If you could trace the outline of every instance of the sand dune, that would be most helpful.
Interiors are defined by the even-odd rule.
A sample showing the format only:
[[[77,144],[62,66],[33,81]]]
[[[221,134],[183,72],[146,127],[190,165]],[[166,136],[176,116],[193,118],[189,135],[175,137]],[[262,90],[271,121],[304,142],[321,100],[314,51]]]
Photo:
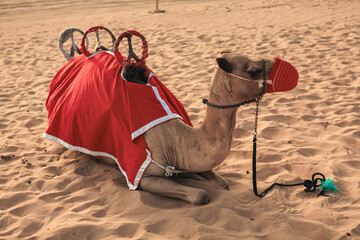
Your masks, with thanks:
[[[160,1],[160,8],[167,11],[163,14],[150,14],[155,7],[154,1],[105,1],[100,4],[86,1],[25,1],[1,1],[0,6],[1,73],[0,90],[0,190],[0,239],[323,239],[360,239],[360,63],[360,1],[292,1],[288,0],[256,1]],[[221,50],[228,49],[256,59],[279,57],[292,63],[298,69],[300,76],[298,87],[291,92],[266,95],[260,105],[258,145],[258,185],[261,190],[274,182],[298,182],[311,177],[314,172],[321,172],[333,180],[340,190],[329,197],[316,197],[316,193],[305,193],[302,187],[275,189],[262,199],[255,197],[252,191],[251,164],[254,105],[243,106],[238,112],[231,153],[216,170],[230,181],[230,191],[222,190],[211,182],[198,182],[187,179],[181,182],[206,189],[210,196],[210,203],[203,206],[194,206],[182,201],[166,198],[140,191],[128,191],[125,180],[117,169],[103,165],[93,158],[66,149],[41,137],[47,126],[47,113],[45,105],[49,85],[57,70],[66,62],[57,47],[59,33],[70,26],[85,30],[94,25],[105,25],[117,36],[126,29],[136,29],[146,36],[150,51],[148,65],[183,103],[194,125],[201,125],[206,108],[200,100],[207,95],[216,57]]]

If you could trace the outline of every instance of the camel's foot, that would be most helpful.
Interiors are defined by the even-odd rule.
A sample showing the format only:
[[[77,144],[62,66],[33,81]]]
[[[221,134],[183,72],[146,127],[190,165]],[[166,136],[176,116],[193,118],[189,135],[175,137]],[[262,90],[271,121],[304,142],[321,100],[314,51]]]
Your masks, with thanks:
[[[228,180],[218,174],[215,170],[212,170],[210,171],[199,173],[200,176],[208,180],[213,180],[220,186],[225,189],[229,190],[229,184]]]
[[[208,203],[209,201],[207,192],[204,190],[181,185],[169,179],[163,177],[151,176],[144,176],[141,180],[139,186],[140,189],[153,193],[168,197],[180,199],[196,205],[202,205]]]
[[[191,204],[198,205],[203,205],[209,203],[208,193],[205,190],[201,189],[196,189],[196,192],[193,193],[188,196],[188,198],[191,200],[189,201]]]

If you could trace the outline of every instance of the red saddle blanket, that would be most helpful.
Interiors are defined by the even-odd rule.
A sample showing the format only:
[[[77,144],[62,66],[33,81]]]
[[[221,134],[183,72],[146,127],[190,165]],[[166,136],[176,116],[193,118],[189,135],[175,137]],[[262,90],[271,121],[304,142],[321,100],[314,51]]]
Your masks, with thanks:
[[[48,127],[43,137],[59,143],[72,150],[76,150],[87,154],[112,158],[118,165],[121,171],[126,178],[130,191],[136,189],[145,170],[152,161],[151,153],[144,139],[143,134],[153,127],[171,119],[180,118],[187,124],[191,126],[191,122],[182,104],[160,81],[151,70],[146,85],[130,82],[124,79],[122,72],[123,67],[117,62],[112,52],[97,52],[89,57],[82,55],[72,59],[59,70],[51,82],[46,105],[48,112]]]

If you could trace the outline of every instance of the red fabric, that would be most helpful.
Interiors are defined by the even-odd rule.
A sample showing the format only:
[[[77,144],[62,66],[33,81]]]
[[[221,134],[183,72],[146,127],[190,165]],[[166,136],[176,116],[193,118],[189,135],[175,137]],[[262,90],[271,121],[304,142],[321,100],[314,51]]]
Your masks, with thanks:
[[[272,80],[271,84],[267,82],[268,93],[280,92],[289,91],[296,87],[298,82],[299,75],[297,71],[294,66],[293,66],[289,63],[281,59],[275,57],[275,61],[274,66],[273,66],[269,76],[269,80]]]
[[[143,135],[150,128],[171,119],[180,118],[190,126],[191,122],[182,104],[175,97],[150,70],[149,84],[143,85],[127,81],[122,78],[122,69],[111,52],[101,52],[88,57],[82,55],[72,59],[60,69],[51,82],[46,106],[48,110],[48,127],[44,137],[62,144],[70,149],[76,150],[96,156],[105,156],[110,157],[116,161],[127,180],[129,189],[136,189],[144,171],[152,159]]]

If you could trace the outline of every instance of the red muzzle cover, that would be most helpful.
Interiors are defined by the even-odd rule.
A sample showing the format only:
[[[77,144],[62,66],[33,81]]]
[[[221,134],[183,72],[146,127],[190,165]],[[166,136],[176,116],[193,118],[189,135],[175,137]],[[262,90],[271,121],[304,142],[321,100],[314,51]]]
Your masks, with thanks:
[[[270,73],[269,78],[271,81],[267,81],[267,85],[268,93],[280,92],[289,91],[293,89],[297,86],[299,75],[297,71],[294,66],[293,66],[289,63],[281,59],[277,58],[275,58],[275,62]]]

